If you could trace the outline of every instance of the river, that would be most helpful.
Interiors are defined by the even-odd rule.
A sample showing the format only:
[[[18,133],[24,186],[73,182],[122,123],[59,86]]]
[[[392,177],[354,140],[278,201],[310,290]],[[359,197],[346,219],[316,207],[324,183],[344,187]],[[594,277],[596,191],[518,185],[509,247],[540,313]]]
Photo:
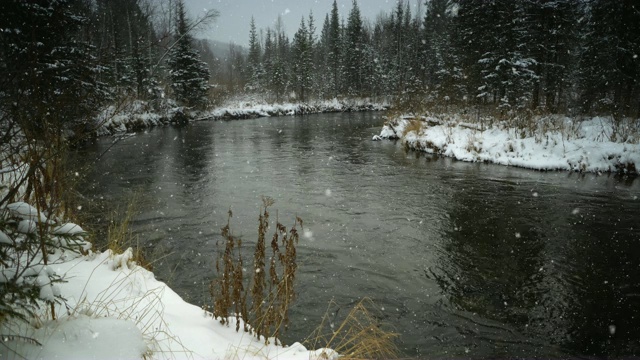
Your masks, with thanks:
[[[534,171],[480,163],[468,163],[404,150],[400,143],[371,141],[383,122],[381,113],[368,112],[271,118],[225,122],[198,122],[185,127],[161,127],[113,142],[114,138],[101,138],[76,153],[86,160],[99,159],[86,175],[81,187],[86,209],[124,205],[135,197],[137,213],[130,226],[153,263],[155,274],[188,301],[199,305],[211,302],[207,287],[213,276],[220,228],[226,224],[228,209],[233,209],[232,230],[250,247],[255,241],[262,194],[276,199],[271,214],[289,227],[297,215],[304,220],[305,231],[298,248],[297,300],[292,309],[292,326],[283,338],[286,343],[300,341],[315,328],[332,298],[344,313],[361,297],[372,298],[385,322],[402,335],[398,343],[404,356],[436,358],[607,356],[640,356],[640,180],[603,175]]]

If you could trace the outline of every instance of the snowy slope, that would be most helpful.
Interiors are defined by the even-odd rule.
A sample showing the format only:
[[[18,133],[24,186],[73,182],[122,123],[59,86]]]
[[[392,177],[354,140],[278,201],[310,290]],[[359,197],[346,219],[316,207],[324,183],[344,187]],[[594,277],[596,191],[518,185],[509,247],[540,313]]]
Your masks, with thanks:
[[[21,328],[20,334],[26,338],[11,337],[0,350],[0,356],[7,357],[14,350],[26,358],[35,359],[130,359],[143,357],[157,359],[259,359],[306,360],[318,358],[324,350],[308,351],[299,342],[288,347],[276,346],[272,340],[269,345],[244,332],[236,333],[233,319],[230,326],[222,325],[201,308],[187,303],[164,283],[155,280],[154,274],[130,262],[131,248],[120,255],[114,255],[109,252],[68,258],[59,253],[57,262],[49,267],[68,282],[58,285],[62,295],[67,301],[56,308],[59,319],[46,321],[38,328],[32,328],[22,324],[14,324],[13,329]],[[2,333],[7,334],[8,329],[4,328]]]

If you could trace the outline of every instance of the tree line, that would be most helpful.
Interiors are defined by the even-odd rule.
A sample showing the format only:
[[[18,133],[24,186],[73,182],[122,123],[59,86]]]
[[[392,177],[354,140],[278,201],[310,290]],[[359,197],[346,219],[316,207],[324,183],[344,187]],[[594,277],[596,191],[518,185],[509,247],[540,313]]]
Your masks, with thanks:
[[[161,102],[170,98],[176,100],[178,104],[192,108],[207,106],[210,78],[209,66],[201,60],[193,34],[198,27],[209,23],[216,18],[218,12],[210,11],[195,19],[189,19],[182,0],[5,0],[0,2],[0,128],[5,141],[14,133],[9,130],[19,128],[29,139],[46,138],[63,131],[82,132],[93,126],[92,118],[101,107],[116,103],[126,98]]]
[[[65,122],[77,130],[87,126],[87,118],[100,107],[123,98],[136,98],[159,104],[169,97],[190,108],[205,107],[211,102],[211,91],[224,94],[257,93],[272,101],[367,97],[391,97],[408,110],[433,105],[483,106],[501,111],[536,111],[640,117],[640,5],[637,0],[402,0],[373,19],[363,18],[356,0],[347,14],[340,14],[335,0],[329,13],[319,22],[312,13],[302,18],[291,40],[279,18],[271,28],[257,29],[253,20],[250,25],[248,51],[232,44],[224,56],[214,54],[207,41],[194,38],[195,30],[217,18],[214,10],[197,19],[189,19],[182,0],[7,0],[0,3],[0,117],[22,122],[22,130],[36,134]]]
[[[293,39],[287,38],[279,19],[274,27],[259,32],[252,20],[249,31],[249,48],[241,74],[237,75],[245,91],[261,93],[276,101],[292,94],[301,101],[313,98],[394,96],[404,106],[431,104],[458,104],[493,107],[501,111],[524,111],[528,110],[577,114],[596,113],[618,116],[640,116],[640,1],[578,0],[429,0],[416,2],[398,0],[394,8],[382,13],[374,20],[364,19],[355,0],[345,20],[334,1],[330,13],[326,14],[318,36],[314,14],[302,18]]]

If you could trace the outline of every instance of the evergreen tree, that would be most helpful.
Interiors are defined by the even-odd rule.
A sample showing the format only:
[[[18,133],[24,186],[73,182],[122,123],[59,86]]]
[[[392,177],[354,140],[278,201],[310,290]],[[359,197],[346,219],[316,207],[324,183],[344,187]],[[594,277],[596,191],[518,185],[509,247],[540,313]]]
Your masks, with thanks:
[[[327,98],[334,95],[334,89],[332,85],[333,76],[330,63],[330,22],[329,15],[327,14],[323,23],[318,48],[319,55],[318,58],[319,65],[318,66],[318,71],[319,93],[322,98]]]
[[[319,52],[317,46],[317,41],[315,20],[312,12],[310,12],[308,18],[308,37],[307,42],[309,47],[305,61],[306,62],[306,66],[309,70],[309,85],[308,92],[309,96],[318,95],[319,91],[317,85],[320,80],[318,75],[319,61]]]
[[[585,51],[581,57],[583,61],[581,65],[582,91],[583,110],[612,114],[617,120],[626,115],[640,116],[640,37],[640,5],[635,1],[613,1],[593,0],[589,2],[590,8],[589,18],[585,36]]]
[[[6,0],[0,2],[0,18],[3,30],[0,34],[0,79],[4,82],[0,94],[0,112],[19,125],[29,139],[49,139],[61,136],[64,130],[74,129],[77,133],[85,130],[85,126],[101,102],[109,98],[109,94],[96,79],[99,69],[91,45],[83,41],[83,30],[87,23],[86,10],[80,1],[70,0],[46,0],[34,1]]]
[[[309,56],[310,50],[308,29],[303,18],[297,31],[294,36],[292,48],[292,62],[293,84],[297,97],[304,102],[306,98],[306,94],[310,84],[311,71],[309,61]]]
[[[264,68],[265,84],[265,88],[262,90],[269,94],[275,93],[274,92],[272,81],[275,67],[274,66],[276,58],[276,51],[275,40],[272,36],[272,30],[267,28],[265,36],[264,51],[263,55],[262,62]]]
[[[248,62],[249,86],[252,90],[260,88],[263,74],[263,70],[261,60],[261,49],[255,24],[254,18],[252,16],[250,24],[249,52],[248,57]]]
[[[362,18],[356,0],[353,0],[352,7],[348,17],[348,21],[346,29],[345,69],[346,71],[345,84],[349,95],[354,96],[362,95],[364,85],[363,80],[364,60],[364,45],[365,43]]]
[[[288,37],[284,33],[284,31],[276,29],[276,43],[275,47],[276,51],[270,82],[277,101],[281,101],[288,89],[290,80],[288,76],[287,67],[289,60],[290,45]]]
[[[505,111],[514,108],[521,109],[529,103],[532,97],[533,85],[537,78],[534,67],[538,62],[526,51],[531,45],[527,43],[527,29],[528,19],[521,1],[501,0],[484,1],[470,0],[461,3],[457,20],[458,32],[457,47],[468,77],[468,93],[478,99],[493,102]]]
[[[452,35],[452,20],[448,9],[450,5],[449,0],[427,0],[426,4],[426,12],[424,22],[424,42],[423,46],[424,70],[423,68],[424,79],[435,93],[437,98],[440,95],[447,96],[451,95],[453,64],[453,53],[451,37]]]
[[[341,45],[342,41],[342,35],[338,10],[337,4],[336,0],[334,0],[328,25],[328,42],[327,44],[328,56],[327,60],[329,69],[331,76],[330,83],[332,96],[337,97],[340,91],[342,84],[341,80],[342,70],[342,49]]]
[[[208,100],[207,96],[209,88],[209,70],[206,64],[201,61],[197,53],[192,47],[192,38],[189,32],[190,28],[183,2],[180,0],[176,3],[176,16],[175,33],[176,43],[171,51],[169,60],[171,87],[174,93],[176,100],[190,107],[201,107],[205,106]]]
[[[536,61],[535,72],[538,76],[533,85],[533,89],[531,107],[535,109],[542,106],[552,112],[556,112],[562,104],[567,104],[565,92],[571,86],[570,81],[578,61],[576,57],[578,41],[578,28],[575,19],[580,19],[580,0],[527,0],[524,5],[529,16],[527,30],[527,45],[531,47],[527,50]]]

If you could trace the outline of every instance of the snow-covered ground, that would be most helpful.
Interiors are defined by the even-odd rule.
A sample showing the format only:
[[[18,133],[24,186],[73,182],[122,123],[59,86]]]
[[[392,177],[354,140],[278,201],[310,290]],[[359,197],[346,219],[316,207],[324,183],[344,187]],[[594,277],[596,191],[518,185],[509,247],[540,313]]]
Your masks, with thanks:
[[[85,232],[80,226],[49,218],[27,203],[19,202],[0,208],[0,245],[5,249],[0,270],[0,284],[21,287],[33,283],[38,291],[32,297],[39,298],[35,316],[27,316],[28,322],[13,318],[0,318],[0,332],[2,339],[0,358],[33,359],[147,359],[275,359],[289,360],[333,359],[338,357],[332,350],[324,349],[309,351],[299,342],[285,348],[272,338],[267,346],[264,340],[242,331],[235,332],[235,319],[229,318],[229,325],[223,325],[208,312],[185,301],[164,283],[156,280],[153,273],[138,266],[132,261],[133,253],[130,248],[121,254],[91,252],[89,244],[83,239]],[[46,265],[42,257],[37,240],[41,234],[38,225],[46,227],[48,243],[57,245],[48,247]],[[20,243],[37,245],[30,251],[21,251]],[[14,292],[2,291],[4,302]],[[49,304],[54,304],[55,321],[51,315]],[[3,309],[2,314],[8,314],[7,309]]]
[[[384,125],[379,138],[399,139],[411,149],[453,157],[459,160],[473,162],[489,162],[497,164],[540,170],[565,170],[587,172],[617,172],[631,174],[636,174],[640,165],[640,127],[637,121],[630,120],[616,126],[609,118],[597,117],[582,121],[573,120],[565,117],[549,117],[535,119],[536,125],[530,130],[518,130],[503,122],[496,122],[490,126],[466,122],[458,116],[431,116],[418,118],[403,116],[392,120]]]
[[[335,99],[331,100],[316,101],[305,103],[288,103],[270,104],[265,102],[253,100],[232,100],[217,108],[210,112],[210,117],[214,119],[239,119],[263,117],[278,116],[288,116],[320,113],[343,112],[366,111],[378,111],[387,110],[390,106],[386,103],[379,103],[373,102],[368,99],[342,100]]]
[[[273,345],[274,341],[269,345],[242,331],[236,333],[234,319],[229,326],[223,325],[202,309],[184,301],[164,283],[155,280],[154,274],[130,262],[131,250],[117,256],[108,252],[64,259],[60,255],[54,265],[48,266],[66,281],[57,285],[66,302],[57,306],[58,321],[42,319],[42,323],[35,327],[17,323],[12,329],[20,328],[19,335],[38,341],[41,346],[32,341],[9,336],[8,328],[3,328],[3,336],[8,339],[0,350],[0,356],[11,358],[12,350],[27,359],[142,359],[143,355],[148,359],[295,359],[306,360],[320,358],[323,350],[309,351],[299,342],[287,347]],[[328,349],[325,354],[333,354]]]
[[[253,99],[231,99],[222,105],[211,110],[191,113],[187,116],[196,120],[231,120],[278,116],[289,116],[319,113],[365,111],[379,111],[389,109],[389,104],[385,102],[378,103],[368,99],[340,100],[335,99],[331,100],[314,101],[305,103],[269,103]],[[164,125],[178,121],[181,109],[173,104],[167,103],[163,114],[154,111],[148,103],[140,101],[135,101],[130,104],[119,106],[110,106],[102,110],[95,120],[97,129],[96,133],[100,136],[141,130],[145,128]]]

